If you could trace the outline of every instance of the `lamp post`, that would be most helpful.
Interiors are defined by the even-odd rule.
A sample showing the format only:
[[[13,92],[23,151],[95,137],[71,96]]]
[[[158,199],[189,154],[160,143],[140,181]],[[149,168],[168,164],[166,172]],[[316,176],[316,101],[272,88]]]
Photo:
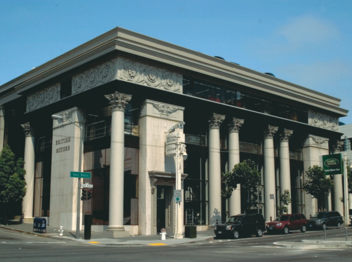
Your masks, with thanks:
[[[345,226],[348,226],[349,224],[349,207],[348,190],[348,181],[347,174],[348,162],[346,153],[345,152],[343,156],[344,170],[344,207],[344,218]]]
[[[176,129],[183,129],[185,122],[182,121],[177,124],[171,127],[166,134],[166,155],[175,156],[175,192],[182,192],[181,181],[180,165],[179,160],[179,155],[182,155],[184,160],[188,157],[187,156],[184,143],[179,142],[180,134],[178,133],[172,136],[171,133],[175,132]],[[183,225],[182,223],[183,219],[178,216],[183,213],[182,212],[181,202],[182,196],[180,200],[175,198],[176,210],[176,215],[175,228],[174,239],[183,239],[183,234],[182,229]]]

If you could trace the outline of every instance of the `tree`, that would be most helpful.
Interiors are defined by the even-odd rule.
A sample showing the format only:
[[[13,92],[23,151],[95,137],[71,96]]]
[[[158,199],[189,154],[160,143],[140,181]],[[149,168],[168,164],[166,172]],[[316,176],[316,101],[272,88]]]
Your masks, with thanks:
[[[278,216],[282,215],[283,213],[287,213],[288,211],[288,206],[291,202],[290,194],[289,190],[284,190],[284,195],[283,193],[280,197],[280,206],[277,206],[277,210]]]
[[[329,178],[331,177],[326,176],[323,168],[319,166],[316,165],[312,167],[307,168],[309,169],[306,172],[308,179],[308,181],[304,183],[303,187],[305,191],[311,195],[315,198],[318,199],[319,206],[319,210],[321,210],[324,205],[324,200],[331,190],[333,186],[333,181]]]
[[[25,162],[21,158],[16,161],[15,159],[15,155],[7,144],[6,144],[1,152],[0,161],[0,204],[3,211],[4,219],[7,224],[7,212],[10,206],[22,200],[25,195],[26,191],[26,183],[24,179],[25,171],[23,167]]]
[[[223,181],[225,185],[225,189],[223,190],[222,195],[226,198],[230,198],[234,189],[236,189],[238,184],[241,184],[241,190],[247,193],[247,201],[245,201],[245,205],[244,209],[249,210],[253,206],[257,206],[258,199],[257,188],[261,177],[255,162],[249,159],[248,159],[234,166],[233,170],[231,172],[227,172],[222,174]]]

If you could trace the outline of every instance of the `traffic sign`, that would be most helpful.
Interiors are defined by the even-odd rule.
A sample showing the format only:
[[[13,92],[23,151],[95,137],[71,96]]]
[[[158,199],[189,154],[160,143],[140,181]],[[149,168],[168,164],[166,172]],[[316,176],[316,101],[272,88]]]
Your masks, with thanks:
[[[81,188],[93,188],[93,185],[88,183],[84,183],[86,184],[81,184]]]
[[[175,202],[178,203],[182,202],[182,190],[174,190]]]
[[[70,173],[70,177],[77,178],[85,178],[90,179],[91,177],[91,173],[89,172],[79,172],[71,171]]]

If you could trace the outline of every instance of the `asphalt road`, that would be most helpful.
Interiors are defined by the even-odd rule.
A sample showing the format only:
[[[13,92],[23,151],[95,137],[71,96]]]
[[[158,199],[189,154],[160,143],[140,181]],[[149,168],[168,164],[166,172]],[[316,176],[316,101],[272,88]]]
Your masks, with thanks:
[[[276,248],[272,243],[276,241],[299,241],[302,239],[323,239],[323,231],[314,231],[303,234],[299,232],[290,233],[289,235],[266,235],[261,238],[253,237],[244,238],[237,240],[232,240],[222,239],[188,245],[162,246],[123,247],[115,246],[100,246],[83,244],[73,241],[59,240],[47,238],[0,229],[0,261],[73,261],[153,261],[157,262],[162,261],[203,261],[207,262],[222,261],[319,261],[351,261],[352,254],[352,250],[303,250],[283,248]],[[329,230],[327,236],[329,238],[340,236],[345,232],[342,230]],[[350,235],[350,240],[352,240],[352,231]]]

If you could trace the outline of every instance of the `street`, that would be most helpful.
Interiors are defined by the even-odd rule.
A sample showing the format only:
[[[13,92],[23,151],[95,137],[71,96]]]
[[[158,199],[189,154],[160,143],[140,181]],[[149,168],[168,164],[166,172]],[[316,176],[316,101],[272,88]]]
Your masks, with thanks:
[[[184,245],[154,246],[141,246],[125,247],[116,245],[104,246],[97,244],[80,243],[70,240],[66,240],[42,237],[8,230],[0,229],[0,260],[2,261],[260,261],[306,261],[310,260],[329,261],[335,260],[344,261],[351,261],[352,250],[347,249],[337,250],[307,250],[283,248],[274,247],[273,242],[280,241],[299,241],[303,239],[323,239],[323,231],[311,231],[304,234],[297,232],[292,232],[287,235],[278,234],[276,235],[265,235],[261,238],[253,237],[244,238],[236,240],[230,239],[216,239],[212,241],[200,242]],[[344,230],[327,230],[327,238],[332,237],[340,236],[344,234]],[[352,231],[348,237],[352,240]]]

